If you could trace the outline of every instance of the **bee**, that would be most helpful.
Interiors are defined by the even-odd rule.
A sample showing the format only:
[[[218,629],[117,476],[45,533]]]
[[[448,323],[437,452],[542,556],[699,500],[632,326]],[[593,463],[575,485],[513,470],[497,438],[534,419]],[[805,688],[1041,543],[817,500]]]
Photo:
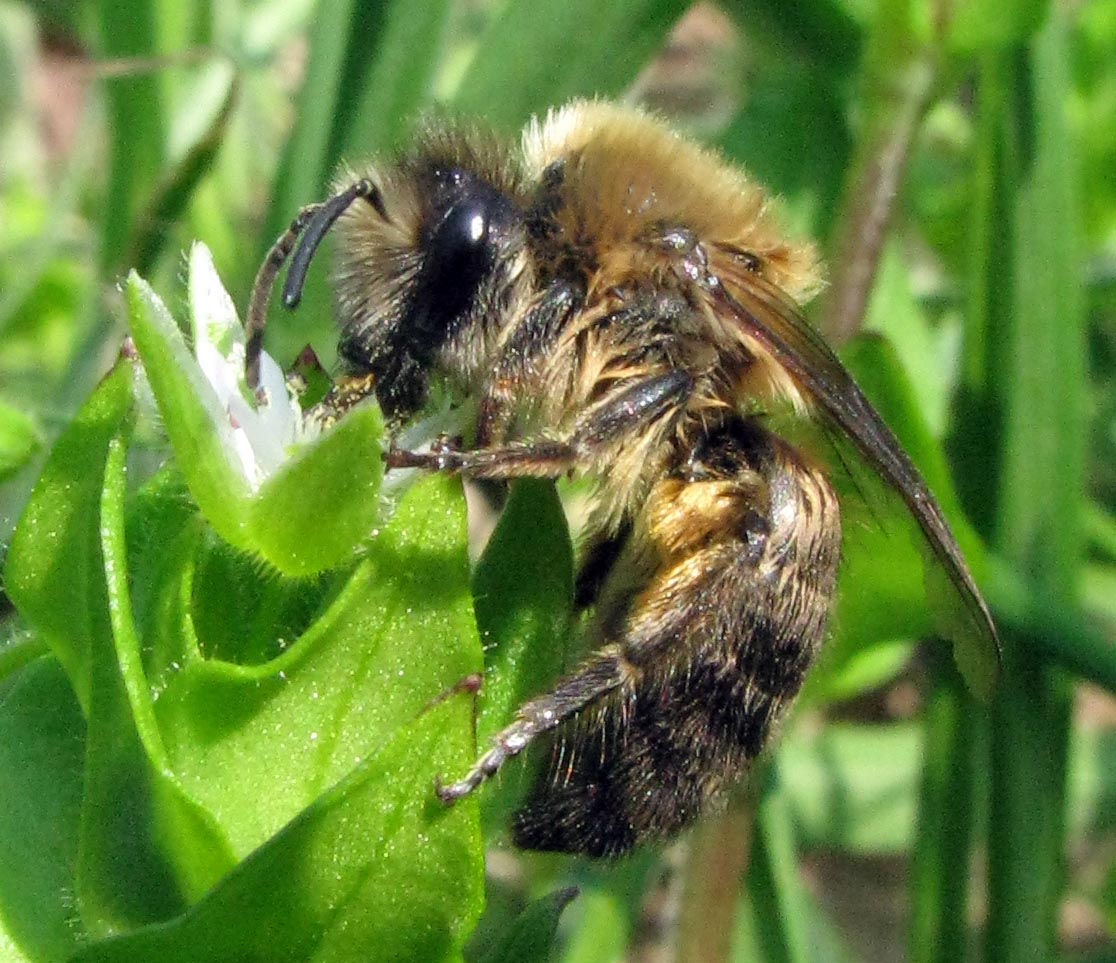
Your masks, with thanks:
[[[517,145],[455,122],[430,123],[410,150],[343,179],[330,199],[302,210],[260,268],[247,317],[248,381],[255,387],[270,290],[289,258],[284,303],[297,306],[309,264],[327,232],[337,235],[335,288],[340,318],[339,356],[345,377],[369,384],[392,426],[415,421],[439,391],[474,402],[469,444],[386,452],[388,469],[417,468],[482,479],[587,477],[597,493],[582,541],[575,604],[587,613],[588,656],[550,690],[528,701],[466,774],[436,790],[446,803],[467,796],[545,733],[551,737],[551,757],[512,822],[519,847],[610,857],[675,834],[722,800],[764,748],[792,704],[824,640],[842,552],[842,506],[825,460],[778,429],[778,411],[820,424],[903,500],[925,538],[985,666],[997,663],[998,644],[992,620],[940,508],[898,441],[798,307],[823,285],[814,248],[786,240],[763,190],[725,162],[638,109],[580,100],[529,123]]]

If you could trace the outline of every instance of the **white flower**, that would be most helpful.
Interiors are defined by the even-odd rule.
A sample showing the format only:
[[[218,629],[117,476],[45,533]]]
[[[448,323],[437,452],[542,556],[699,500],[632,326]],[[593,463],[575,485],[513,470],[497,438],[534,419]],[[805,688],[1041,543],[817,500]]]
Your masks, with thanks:
[[[245,380],[245,342],[243,330],[232,301],[217,275],[211,253],[205,244],[197,242],[191,248],[188,265],[188,299],[195,355],[204,376],[212,387],[232,429],[233,448],[252,490],[256,490],[289,456],[294,448],[318,432],[304,420],[298,400],[288,389],[282,370],[268,354],[261,353],[260,382],[268,402],[255,407],[248,400],[251,395]]]

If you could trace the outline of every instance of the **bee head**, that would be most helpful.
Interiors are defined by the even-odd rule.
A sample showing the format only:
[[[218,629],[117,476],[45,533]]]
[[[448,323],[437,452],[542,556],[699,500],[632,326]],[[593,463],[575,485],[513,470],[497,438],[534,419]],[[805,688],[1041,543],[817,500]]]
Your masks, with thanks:
[[[507,152],[469,137],[431,133],[419,149],[392,164],[372,168],[362,176],[348,176],[329,200],[308,210],[308,216],[293,224],[284,250],[282,237],[260,273],[249,314],[249,380],[251,376],[253,330],[262,335],[267,292],[286,256],[294,251],[282,297],[287,307],[297,306],[310,262],[322,239],[332,230],[336,237],[335,287],[341,331],[339,354],[349,373],[374,375],[377,396],[387,415],[405,417],[423,405],[432,376],[466,381],[486,363],[487,347],[500,324],[522,269],[525,232],[515,173],[507,169]]]

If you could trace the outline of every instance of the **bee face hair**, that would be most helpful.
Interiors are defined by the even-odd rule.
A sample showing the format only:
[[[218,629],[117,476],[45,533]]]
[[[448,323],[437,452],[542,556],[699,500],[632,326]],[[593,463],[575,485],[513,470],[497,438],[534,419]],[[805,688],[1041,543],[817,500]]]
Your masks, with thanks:
[[[343,333],[339,351],[349,369],[376,375],[378,398],[389,415],[406,416],[423,404],[428,378],[442,369],[479,365],[490,333],[512,301],[525,249],[525,222],[513,169],[492,161],[493,147],[475,136],[451,138],[444,130],[431,130],[416,151],[395,164],[367,171],[365,179],[381,185],[382,210],[368,204],[350,206],[336,227],[338,254],[335,280]]]
[[[781,411],[822,422],[844,462],[853,458],[902,498],[942,570],[959,618],[995,666],[999,645],[986,607],[933,496],[891,432],[796,306],[821,287],[822,273],[812,245],[787,240],[762,190],[737,170],[639,111],[598,102],[576,102],[528,125],[519,142],[505,142],[456,124],[430,125],[407,153],[342,177],[331,199],[304,210],[276,244],[259,274],[248,314],[249,381],[258,360],[270,286],[293,250],[286,302],[294,302],[317,244],[329,229],[336,235],[340,355],[350,384],[369,385],[397,428],[421,412],[435,382],[476,405],[469,447],[388,451],[387,466],[451,472],[478,479],[590,477],[598,494],[583,533],[575,597],[592,651],[569,675],[524,705],[467,774],[437,791],[447,803],[469,794],[537,738],[550,741],[550,761],[512,825],[519,846],[600,855],[620,854],[645,840],[667,838],[719,803],[767,744],[792,703],[823,640],[841,553],[841,509],[829,466],[818,453],[777,432],[768,414]]]

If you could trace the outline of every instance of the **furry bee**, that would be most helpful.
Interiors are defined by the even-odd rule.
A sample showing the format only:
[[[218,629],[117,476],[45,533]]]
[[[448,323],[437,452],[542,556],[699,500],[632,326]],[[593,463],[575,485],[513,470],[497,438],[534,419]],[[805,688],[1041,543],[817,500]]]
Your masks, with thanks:
[[[601,855],[622,854],[644,840],[671,836],[718,802],[760,753],[792,703],[823,641],[841,558],[843,508],[823,460],[782,436],[770,416],[781,409],[820,423],[904,500],[947,580],[987,675],[993,673],[999,648],[991,618],[939,507],[912,463],[855,382],[795,307],[821,288],[821,270],[812,246],[787,242],[761,189],[720,159],[634,108],[576,101],[528,125],[517,146],[454,123],[431,123],[404,154],[345,178],[332,198],[303,210],[273,249],[259,272],[247,318],[248,382],[255,387],[270,289],[289,258],[284,302],[296,306],[313,253],[331,229],[337,237],[336,289],[343,373],[371,387],[390,422],[399,427],[419,416],[436,386],[476,402],[470,445],[387,452],[388,468],[414,467],[480,479],[590,477],[598,495],[580,553],[575,602],[586,610],[591,654],[555,687],[526,703],[468,773],[436,790],[447,803],[468,795],[542,734],[552,734],[551,760],[514,819],[513,836],[520,847]]]

